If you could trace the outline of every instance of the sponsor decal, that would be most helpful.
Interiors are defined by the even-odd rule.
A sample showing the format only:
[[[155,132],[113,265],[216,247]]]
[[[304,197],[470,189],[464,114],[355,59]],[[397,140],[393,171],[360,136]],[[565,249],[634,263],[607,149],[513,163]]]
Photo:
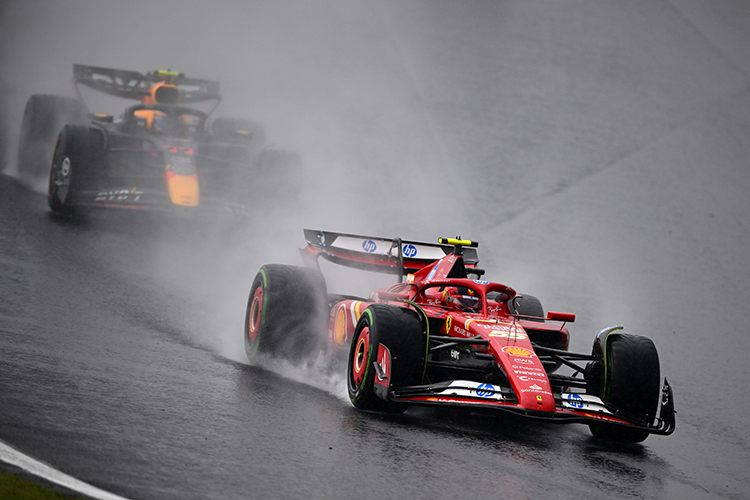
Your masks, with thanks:
[[[135,188],[130,189],[126,189],[103,191],[98,192],[95,201],[113,202],[117,202],[138,201],[140,197],[145,192],[138,190]]]
[[[494,330],[488,336],[494,337],[507,338],[511,340],[523,340],[529,338],[525,333],[517,332],[513,332]]]
[[[469,337],[470,335],[468,331],[456,325],[453,329],[455,332],[464,337]]]
[[[540,393],[548,395],[552,395],[552,393],[546,390],[545,390],[538,386],[536,386],[537,387],[539,387],[539,389],[520,389],[519,392],[524,393],[532,392],[535,393]],[[538,400],[540,396],[537,396]],[[534,387],[535,387],[535,386],[531,386]]]
[[[509,355],[518,356],[529,357],[533,357],[534,355],[533,351],[522,347],[512,346],[506,346],[502,348],[502,351]]]
[[[416,256],[417,252],[417,248],[414,245],[408,244],[402,248],[402,252],[404,256],[408,257],[412,257]]]
[[[513,361],[517,363],[532,364],[534,363],[534,361],[530,359],[526,358],[514,358]],[[542,369],[537,369],[540,370]]]
[[[477,396],[485,398],[490,397],[494,395],[495,390],[494,386],[490,384],[485,383],[478,386],[476,390]]]
[[[567,401],[569,405],[575,408],[582,409],[584,406],[584,401],[582,397],[580,395],[576,394],[568,394],[566,397]]]
[[[539,368],[531,366],[522,366],[514,364],[510,366],[515,369],[526,370],[528,370],[536,372],[542,372],[545,371],[541,368]],[[530,362],[528,363],[533,363],[533,361],[524,358],[520,358],[520,360],[522,360]],[[519,360],[514,360],[518,362]]]
[[[479,280],[474,280],[475,283],[485,285],[489,284],[489,281]]]
[[[366,252],[371,253],[375,252],[377,248],[377,246],[375,242],[371,240],[367,239],[369,240],[365,240],[362,244],[362,247]]]
[[[526,376],[518,376],[517,378],[522,381],[527,382],[545,382],[545,380],[543,379]]]
[[[533,372],[534,371],[518,370],[513,370],[514,372],[515,373],[520,375],[537,376],[537,377],[541,375],[541,373]]]
[[[446,334],[448,332],[450,332],[452,321],[452,317],[450,316],[449,316],[446,318],[445,327]]]

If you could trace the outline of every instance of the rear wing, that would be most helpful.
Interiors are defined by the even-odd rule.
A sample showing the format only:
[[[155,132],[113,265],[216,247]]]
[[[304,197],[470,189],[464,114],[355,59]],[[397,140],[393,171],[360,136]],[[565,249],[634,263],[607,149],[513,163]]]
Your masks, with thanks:
[[[308,245],[300,250],[305,266],[315,269],[320,269],[318,259],[321,257],[333,263],[357,269],[398,275],[402,278],[409,273],[414,273],[430,265],[436,261],[454,252],[455,246],[451,244],[428,243],[405,240],[398,238],[393,239],[324,231],[305,229],[304,234]],[[474,268],[478,262],[477,248],[463,247],[464,263]]]
[[[155,71],[144,74],[133,71],[74,64],[73,68],[75,89],[78,96],[82,101],[79,89],[79,84],[106,94],[127,99],[142,100],[150,95],[152,86],[157,83],[164,82],[177,86],[181,93],[180,103],[193,103],[214,100],[220,101],[219,85],[216,81],[185,77],[182,73],[167,71]]]

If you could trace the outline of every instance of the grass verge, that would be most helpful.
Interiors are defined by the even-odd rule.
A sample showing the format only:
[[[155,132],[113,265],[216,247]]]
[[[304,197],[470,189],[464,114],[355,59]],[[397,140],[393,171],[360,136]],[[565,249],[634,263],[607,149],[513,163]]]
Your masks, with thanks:
[[[59,493],[14,475],[0,471],[0,499],[11,500],[84,500],[84,497],[73,496]]]

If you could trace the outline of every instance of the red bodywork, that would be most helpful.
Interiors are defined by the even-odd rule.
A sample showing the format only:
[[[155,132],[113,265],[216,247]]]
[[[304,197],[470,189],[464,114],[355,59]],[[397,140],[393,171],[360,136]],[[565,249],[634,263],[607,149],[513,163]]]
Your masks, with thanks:
[[[566,324],[575,321],[575,314],[549,312],[545,318],[523,316],[513,313],[511,304],[519,294],[510,286],[480,279],[484,271],[476,267],[476,253],[464,254],[471,249],[456,245],[421,244],[399,240],[377,240],[369,237],[305,230],[308,247],[300,249],[307,267],[318,267],[318,258],[357,268],[400,274],[401,282],[376,290],[365,300],[346,298],[334,304],[330,312],[328,336],[331,348],[343,357],[347,355],[360,316],[370,304],[383,304],[419,310],[429,319],[428,339],[437,336],[456,339],[470,345],[485,359],[491,360],[507,379],[507,383],[484,383],[473,380],[448,380],[421,386],[399,387],[399,380],[390,380],[391,354],[385,345],[379,345],[375,384],[383,386],[382,396],[393,402],[482,406],[499,408],[522,414],[558,421],[574,421],[590,423],[597,420],[633,426],[632,422],[616,416],[600,398],[551,381],[551,375],[566,361],[559,358],[567,353],[570,337]],[[474,304],[471,308],[450,307],[441,300],[447,286],[469,291]],[[574,359],[585,360],[590,356],[570,354]],[[668,433],[672,430],[661,431],[650,428],[650,432]]]

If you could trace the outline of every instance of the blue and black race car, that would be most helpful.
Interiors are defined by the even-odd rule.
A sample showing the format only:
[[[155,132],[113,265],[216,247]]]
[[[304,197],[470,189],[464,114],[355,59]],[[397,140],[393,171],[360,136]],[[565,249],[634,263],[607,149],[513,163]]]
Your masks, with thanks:
[[[301,163],[296,153],[268,147],[263,127],[253,120],[222,117],[212,119],[211,114],[220,104],[219,82],[188,77],[175,71],[155,71],[147,73],[74,64],[74,86],[78,98],[44,94],[33,94],[26,103],[19,146],[18,166],[21,179],[31,185],[48,173],[48,203],[53,212],[69,214],[93,207],[111,207],[125,209],[165,209],[191,212],[203,206],[215,210],[246,208],[271,199],[293,199],[301,188]],[[117,116],[91,113],[81,94],[82,86],[115,97],[139,101]]]

